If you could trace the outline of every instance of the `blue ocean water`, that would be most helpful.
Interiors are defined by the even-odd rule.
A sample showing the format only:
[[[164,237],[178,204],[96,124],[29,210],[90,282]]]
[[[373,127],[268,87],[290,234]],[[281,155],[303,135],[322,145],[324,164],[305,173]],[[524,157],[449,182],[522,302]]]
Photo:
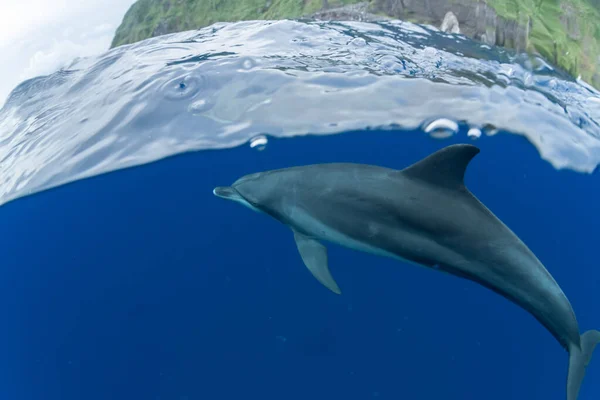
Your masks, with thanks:
[[[407,23],[317,23],[282,21],[221,24],[199,31],[172,35],[113,50],[95,59],[78,60],[69,68],[26,82],[16,88],[0,115],[0,240],[1,268],[0,398],[13,399],[296,399],[564,399],[568,355],[537,321],[509,301],[471,282],[434,271],[330,245],[330,267],[344,294],[336,296],[320,285],[303,266],[290,231],[274,220],[213,196],[212,189],[252,172],[313,163],[347,161],[381,165],[400,169],[449,144],[469,141],[482,149],[467,170],[466,185],[532,249],[556,279],[572,303],[582,330],[600,328],[600,275],[597,258],[598,197],[598,92],[536,60]],[[597,399],[600,393],[600,362],[598,354],[589,367],[578,399]],[[251,140],[262,133],[267,145]],[[484,133],[474,141],[468,131]]]

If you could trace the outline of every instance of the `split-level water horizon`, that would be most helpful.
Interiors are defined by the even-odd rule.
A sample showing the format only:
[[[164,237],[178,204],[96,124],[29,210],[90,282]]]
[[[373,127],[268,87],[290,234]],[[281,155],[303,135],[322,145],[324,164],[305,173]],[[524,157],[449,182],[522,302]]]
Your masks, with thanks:
[[[55,73],[30,79],[14,89],[0,113],[0,252],[3,256],[0,284],[3,368],[0,380],[0,397],[8,399],[294,399],[565,399],[569,355],[548,330],[528,312],[489,289],[467,279],[334,244],[327,244],[329,269],[342,293],[332,293],[306,268],[290,227],[212,195],[216,187],[229,185],[247,174],[313,164],[352,163],[375,165],[399,171],[448,146],[467,143],[480,149],[465,171],[464,185],[524,242],[546,268],[571,303],[581,332],[600,328],[600,274],[597,257],[600,144],[600,92],[538,57],[487,45],[431,27],[393,20],[377,22],[282,21],[221,22],[200,30],[166,35],[111,49],[100,56],[78,59]],[[590,362],[577,399],[596,399],[600,393],[600,355]]]

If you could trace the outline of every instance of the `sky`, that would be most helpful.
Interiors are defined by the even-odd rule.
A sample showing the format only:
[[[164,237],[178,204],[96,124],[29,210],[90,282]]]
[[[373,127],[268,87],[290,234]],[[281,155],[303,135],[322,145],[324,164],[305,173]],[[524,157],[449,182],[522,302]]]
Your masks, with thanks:
[[[90,56],[106,51],[109,47],[115,32],[127,10],[136,0],[0,0],[0,57],[3,61],[0,65],[0,108],[4,103],[13,88],[26,79],[51,73],[78,57]]]

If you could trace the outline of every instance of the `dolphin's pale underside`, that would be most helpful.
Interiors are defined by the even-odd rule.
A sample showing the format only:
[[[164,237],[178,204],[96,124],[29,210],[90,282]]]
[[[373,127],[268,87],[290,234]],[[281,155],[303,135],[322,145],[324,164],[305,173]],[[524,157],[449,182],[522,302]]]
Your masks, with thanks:
[[[471,160],[480,150],[466,143],[447,147],[402,170],[357,164],[319,164],[262,172],[240,178],[230,187],[216,187],[213,192],[217,196],[236,201],[254,210],[267,214],[291,228],[303,262],[318,281],[335,293],[342,293],[328,269],[327,248],[320,242],[332,242],[354,249],[439,269],[476,282],[507,298],[532,314],[557,340],[569,353],[569,366],[567,380],[567,400],[576,400],[585,372],[595,347],[600,340],[600,331],[591,330],[579,335],[579,327],[570,303],[557,283],[543,265],[522,241],[472,194],[464,185],[464,174]]]

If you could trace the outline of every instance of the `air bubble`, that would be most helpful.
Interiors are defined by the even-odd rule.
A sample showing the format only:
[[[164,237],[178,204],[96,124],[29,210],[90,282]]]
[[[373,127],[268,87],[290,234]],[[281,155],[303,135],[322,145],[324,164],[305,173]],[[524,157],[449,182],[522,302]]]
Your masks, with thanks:
[[[192,97],[198,93],[202,84],[201,80],[193,76],[184,76],[175,78],[165,83],[162,90],[165,94],[165,97],[170,100],[179,100],[188,99]]]
[[[587,100],[588,103],[596,106],[600,105],[600,97],[588,97]]]
[[[248,57],[246,57],[241,60],[240,59],[241,63],[242,69],[247,70],[249,70],[253,68],[257,65],[256,61],[252,58]]]
[[[435,48],[431,47],[428,46],[423,49],[423,52],[424,56],[433,58],[434,57],[436,56],[438,52]]]
[[[450,137],[454,135],[458,132],[459,128],[457,123],[449,119],[444,118],[440,118],[430,123],[425,127],[424,131],[428,134],[433,138],[438,139],[445,139]]]
[[[188,105],[188,111],[193,114],[196,115],[202,114],[212,108],[214,104],[210,101],[206,99],[200,99]]]
[[[497,134],[498,133],[498,129],[494,126],[490,124],[488,124],[483,127],[482,132],[487,136],[493,136]]]
[[[482,133],[480,129],[478,128],[470,128],[468,132],[467,131],[467,136],[472,139],[477,139],[481,137]]]
[[[398,63],[398,59],[394,56],[390,55],[385,55],[380,58],[379,59],[378,61],[382,68],[386,70],[396,71],[400,71],[401,69],[401,64]]]
[[[600,97],[588,97],[586,101],[586,106],[589,117],[596,121],[600,121]]]
[[[268,138],[264,135],[260,135],[255,137],[250,140],[250,147],[256,149],[260,151],[263,151],[268,143]]]
[[[352,39],[348,44],[352,46],[359,47],[364,47],[367,43],[365,39],[357,37],[357,38]]]

